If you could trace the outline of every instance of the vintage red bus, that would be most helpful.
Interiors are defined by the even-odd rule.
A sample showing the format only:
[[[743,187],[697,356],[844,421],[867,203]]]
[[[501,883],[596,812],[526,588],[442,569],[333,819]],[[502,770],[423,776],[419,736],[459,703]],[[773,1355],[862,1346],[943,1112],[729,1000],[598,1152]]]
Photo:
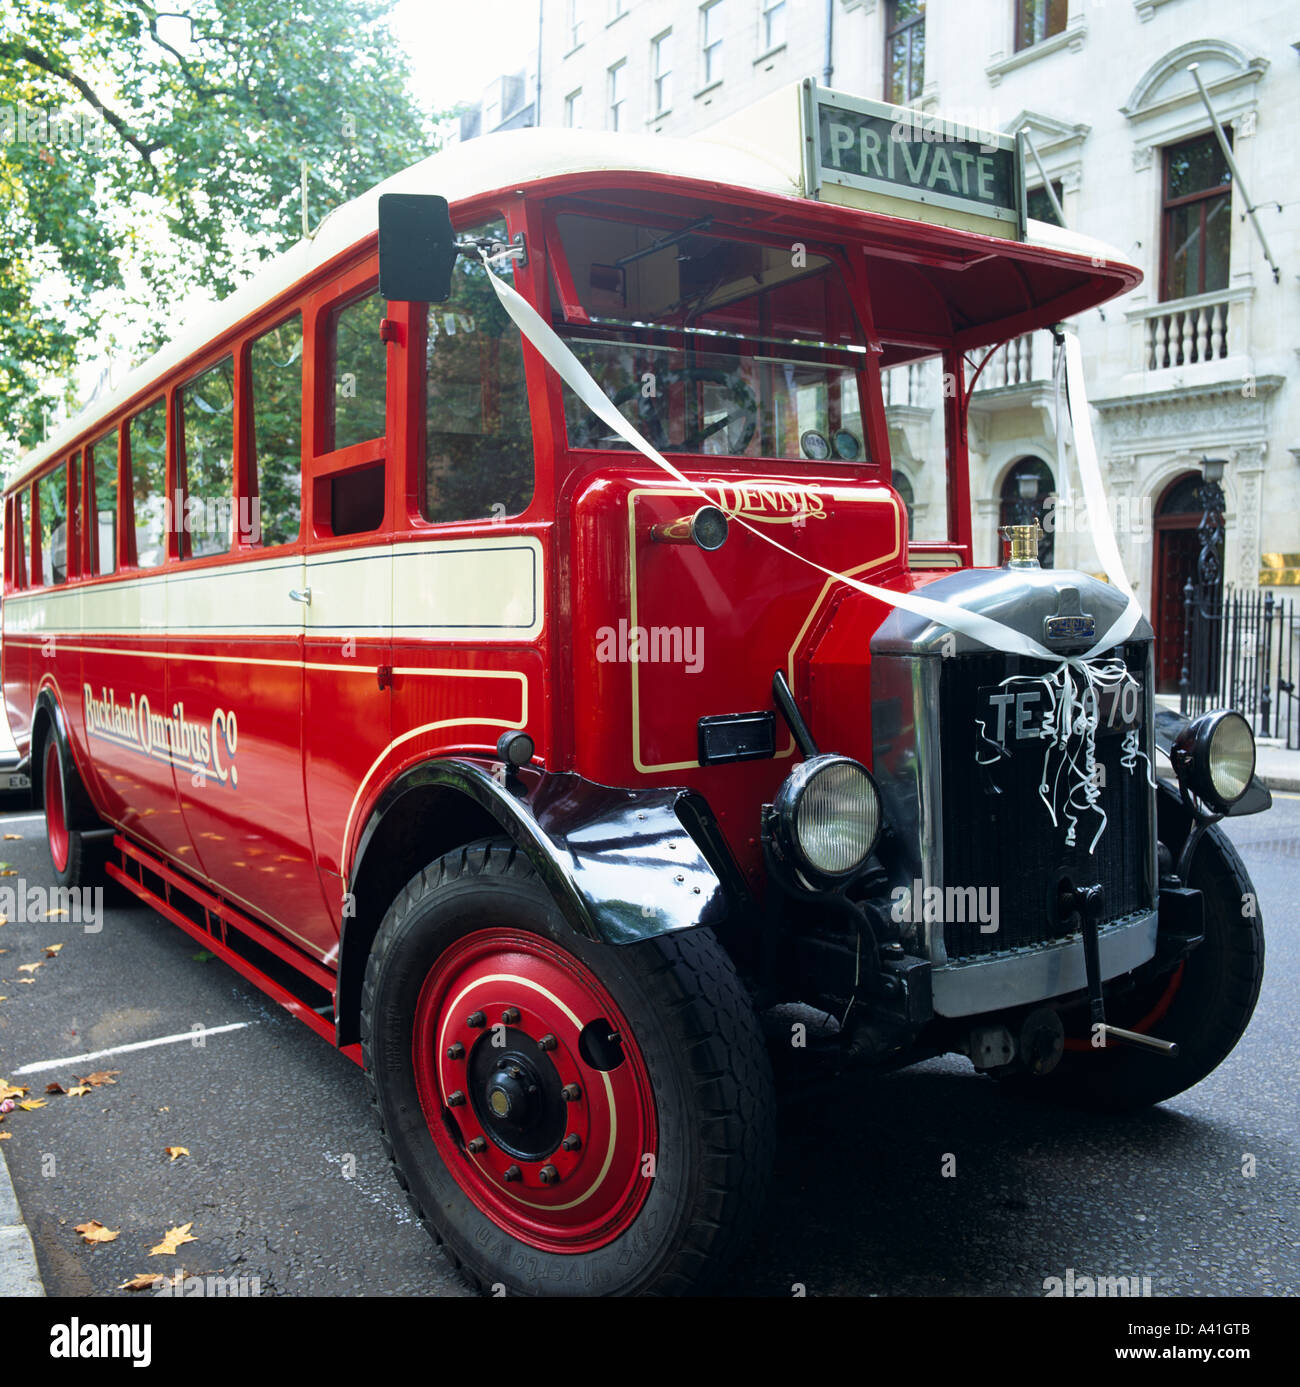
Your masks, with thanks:
[[[530,1293],[680,1292],[714,1285],[761,1210],[775,1138],[773,1066],[795,1079],[952,1053],[1024,1090],[1119,1109],[1160,1100],[1202,1079],[1236,1044],[1258,996],[1264,943],[1244,869],[1214,820],[1267,807],[1247,725],[1226,711],[1187,723],[1154,707],[1150,634],[1126,584],[1038,567],[1032,533],[1019,532],[1002,568],[975,568],[965,439],[972,375],[993,348],[1131,289],[1140,274],[1101,245],[1025,219],[1020,153],[1006,138],[897,127],[900,113],[806,85],[713,141],[530,132],[481,139],[434,156],[344,207],[222,305],[178,318],[182,335],[25,462],[5,488],[3,679],[7,715],[45,817],[58,882],[123,884],[364,1066],[385,1145],[418,1216],[475,1281]],[[915,540],[891,470],[900,413],[931,430],[929,532]],[[937,387],[885,405],[889,372]],[[1170,754],[1177,778],[1151,778],[1157,744]],[[1076,432],[1087,419],[1072,376]]]

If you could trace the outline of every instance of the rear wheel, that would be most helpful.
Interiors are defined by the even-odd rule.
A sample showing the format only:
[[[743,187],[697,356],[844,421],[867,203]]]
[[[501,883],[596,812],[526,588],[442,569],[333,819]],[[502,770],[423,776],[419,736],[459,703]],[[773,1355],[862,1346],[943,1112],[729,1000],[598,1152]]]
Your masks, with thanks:
[[[381,1133],[409,1199],[430,1232],[477,1284],[531,1294],[683,1293],[710,1285],[747,1237],[762,1203],[773,1151],[773,1095],[766,1054],[750,1001],[711,931],[699,930],[616,948],[575,937],[525,856],[505,840],[490,840],[447,855],[413,880],[388,912],[370,955],[363,993],[362,1046]]]
[[[1245,866],[1221,828],[1211,826],[1198,845],[1190,868],[1190,885],[1204,894],[1205,938],[1180,964],[1106,1007],[1109,1023],[1178,1043],[1179,1053],[1173,1059],[1117,1043],[1093,1050],[1082,1028],[1067,1035],[1067,1052],[1057,1069],[1043,1078],[1017,1078],[1017,1089],[1100,1110],[1129,1111],[1161,1102],[1197,1084],[1222,1063],[1233,1050],[1251,1019],[1261,988],[1264,959],[1263,925],[1257,898]]]
[[[47,844],[55,877],[60,887],[75,889],[102,886],[106,879],[103,870],[108,851],[99,836],[89,837],[89,831],[71,826],[85,818],[85,793],[56,730],[50,730],[41,755],[41,790],[46,820]]]

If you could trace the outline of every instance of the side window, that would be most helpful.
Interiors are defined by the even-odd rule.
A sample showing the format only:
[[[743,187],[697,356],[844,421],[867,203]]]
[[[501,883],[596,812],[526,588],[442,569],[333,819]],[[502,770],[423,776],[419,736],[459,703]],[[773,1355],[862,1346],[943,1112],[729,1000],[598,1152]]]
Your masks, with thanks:
[[[380,339],[380,324],[384,317],[384,302],[376,291],[337,310],[332,316],[330,333],[334,388],[330,448],[334,451],[384,435],[386,422],[386,347]]]
[[[116,572],[118,487],[118,434],[115,428],[95,442],[91,449],[91,469],[93,480],[94,521],[90,528],[91,556],[91,572],[99,576]]]
[[[528,507],[534,491],[534,453],[520,334],[498,300],[482,261],[464,255],[457,260],[449,301],[428,306],[426,356],[426,457],[422,514],[434,522],[460,521],[517,515]],[[507,240],[505,223],[498,220],[463,234]],[[496,271],[513,283],[513,261]]]
[[[178,467],[185,479],[185,510],[182,526],[182,555],[197,557],[228,553],[232,545],[233,523],[233,459],[234,419],[233,357],[226,357],[176,393]]]
[[[128,423],[128,436],[130,452],[136,564],[143,568],[159,566],[165,561],[167,548],[165,402],[160,398],[135,415]]]
[[[301,508],[301,395],[303,347],[301,315],[296,315],[253,341],[249,350],[252,422],[252,465],[256,479],[256,507],[251,515],[243,519],[250,541],[272,546],[293,542],[299,537]]]
[[[26,523],[31,513],[30,502],[31,488],[25,488],[14,496],[14,533],[15,571],[17,584],[24,588],[29,587],[31,579],[30,564],[30,533],[26,527]]]
[[[68,540],[67,491],[67,465],[65,460],[52,472],[40,478],[37,484],[39,504],[38,516],[42,570],[42,581],[46,584],[63,584],[67,578]]]

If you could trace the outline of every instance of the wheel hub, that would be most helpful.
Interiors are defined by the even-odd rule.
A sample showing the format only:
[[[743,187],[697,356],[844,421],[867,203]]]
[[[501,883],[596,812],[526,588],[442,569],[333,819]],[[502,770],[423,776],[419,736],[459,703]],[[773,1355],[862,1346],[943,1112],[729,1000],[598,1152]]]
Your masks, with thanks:
[[[594,1250],[613,1240],[635,1220],[653,1182],[657,1127],[649,1076],[627,1022],[597,977],[574,957],[542,937],[518,930],[488,929],[462,937],[438,958],[425,980],[416,1007],[411,1049],[418,1093],[430,1135],[446,1167],[477,1206],[510,1235],[540,1250],[571,1253]],[[622,1046],[601,1051],[583,1036],[619,1034]]]

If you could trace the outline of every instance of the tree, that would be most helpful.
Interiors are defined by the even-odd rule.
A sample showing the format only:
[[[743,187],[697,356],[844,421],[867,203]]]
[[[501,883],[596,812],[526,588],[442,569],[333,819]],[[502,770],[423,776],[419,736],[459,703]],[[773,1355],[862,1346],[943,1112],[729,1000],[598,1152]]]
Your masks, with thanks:
[[[70,375],[80,351],[131,300],[146,306],[152,328],[147,346],[156,346],[179,326],[169,310],[195,287],[224,297],[259,259],[292,244],[300,234],[300,164],[308,164],[311,220],[433,150],[432,125],[409,91],[406,61],[384,22],[393,0],[191,0],[180,14],[144,0],[38,1],[0,13],[0,429],[11,455],[41,439],[43,411],[71,403]]]

